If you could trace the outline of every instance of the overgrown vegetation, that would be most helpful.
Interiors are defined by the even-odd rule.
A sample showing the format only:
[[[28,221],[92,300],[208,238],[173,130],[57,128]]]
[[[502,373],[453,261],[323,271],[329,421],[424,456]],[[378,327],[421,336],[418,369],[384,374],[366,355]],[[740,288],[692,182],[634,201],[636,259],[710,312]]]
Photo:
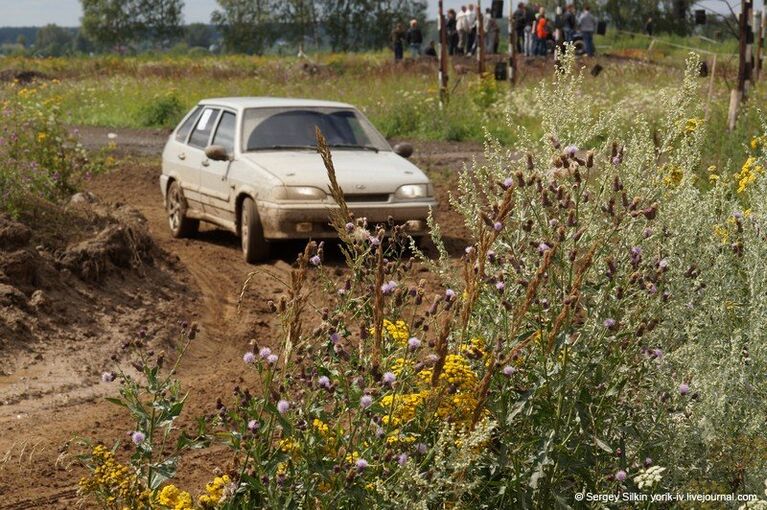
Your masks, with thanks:
[[[243,354],[243,382],[208,423],[205,435],[231,448],[236,467],[212,480],[198,498],[168,482],[161,487],[148,481],[137,487],[145,505],[156,508],[555,508],[574,504],[578,493],[714,493],[763,494],[767,470],[764,436],[767,419],[767,383],[764,378],[767,275],[761,263],[767,255],[765,153],[766,133],[744,141],[737,166],[712,166],[703,158],[707,132],[698,92],[697,59],[690,58],[683,83],[662,93],[658,117],[634,113],[629,126],[620,110],[599,108],[600,96],[587,88],[570,55],[553,81],[538,86],[529,99],[539,121],[535,132],[512,125],[514,144],[508,149],[487,138],[486,162],[463,173],[451,203],[462,215],[472,238],[457,265],[446,256],[438,224],[431,225],[438,256],[432,259],[411,248],[442,284],[438,294],[427,293],[413,261],[403,256],[407,239],[396,224],[371,225],[349,214],[335,181],[331,154],[319,144],[338,209],[332,217],[349,271],[342,280],[323,265],[324,245],[310,243],[299,257],[280,301],[270,304],[284,324],[271,343]],[[156,448],[157,423],[141,418],[132,436],[136,454],[115,476],[135,477],[146,471],[145,449]],[[160,410],[184,401],[158,386],[141,386],[136,398]],[[305,275],[316,270],[324,291],[321,304],[310,302]],[[89,482],[101,474],[91,466],[82,495],[95,495]],[[313,313],[320,314],[322,325],[310,332],[304,326]],[[114,508],[131,502],[120,493],[110,492]],[[101,459],[105,449],[96,447],[89,458]]]

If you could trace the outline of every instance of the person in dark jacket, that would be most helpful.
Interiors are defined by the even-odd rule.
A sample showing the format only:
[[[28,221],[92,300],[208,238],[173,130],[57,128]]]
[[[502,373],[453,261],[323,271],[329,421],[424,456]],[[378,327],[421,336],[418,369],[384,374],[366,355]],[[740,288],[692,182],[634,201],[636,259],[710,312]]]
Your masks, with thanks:
[[[524,47],[524,36],[527,19],[527,11],[524,3],[520,2],[513,14],[513,21],[515,29],[517,42],[517,52],[522,54]]]
[[[390,37],[390,41],[394,52],[394,56],[395,62],[402,60],[404,55],[404,42],[406,34],[403,27],[401,23],[397,23],[391,33]]]
[[[410,49],[411,55],[413,59],[420,57],[422,50],[423,36],[418,24],[417,20],[413,19],[410,23],[410,27],[406,35],[406,39]]]
[[[573,4],[568,4],[564,15],[563,22],[563,27],[564,39],[566,43],[571,43],[573,40],[574,34],[576,30],[577,22],[575,12],[575,8]]]
[[[449,55],[455,55],[458,47],[459,39],[457,27],[457,14],[454,9],[450,9],[447,11],[446,28],[446,35]]]

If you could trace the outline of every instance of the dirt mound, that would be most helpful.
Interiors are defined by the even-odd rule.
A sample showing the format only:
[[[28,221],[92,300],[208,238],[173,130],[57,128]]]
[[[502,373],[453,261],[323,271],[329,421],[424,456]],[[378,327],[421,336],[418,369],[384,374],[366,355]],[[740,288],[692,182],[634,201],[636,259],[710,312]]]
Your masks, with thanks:
[[[22,401],[31,403],[49,398],[89,398],[101,372],[107,370],[123,357],[122,346],[142,331],[151,331],[158,345],[167,346],[175,335],[169,318],[180,319],[186,311],[185,297],[188,293],[174,259],[158,248],[150,236],[145,219],[138,210],[130,206],[101,204],[92,197],[75,197],[67,207],[49,209],[46,213],[18,220],[0,214],[0,350],[4,354],[0,359],[0,422],[3,417],[3,406]],[[52,224],[55,217],[61,224]]]
[[[52,78],[44,73],[36,71],[10,69],[0,70],[0,82],[11,82],[15,81],[21,84],[28,84],[37,81],[46,81]]]

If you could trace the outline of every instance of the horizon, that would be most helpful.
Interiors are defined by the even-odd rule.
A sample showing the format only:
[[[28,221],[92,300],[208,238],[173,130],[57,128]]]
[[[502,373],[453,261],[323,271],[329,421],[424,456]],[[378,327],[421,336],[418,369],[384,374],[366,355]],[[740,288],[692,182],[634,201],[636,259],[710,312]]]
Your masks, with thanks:
[[[5,13],[1,28],[19,28],[40,27],[50,24],[71,28],[79,27],[82,14],[80,0],[26,0],[20,8],[18,0],[0,0],[0,9]],[[199,23],[205,23],[210,24],[210,15],[218,6],[217,0],[185,0],[184,13],[184,24]],[[702,7],[722,13],[726,11],[721,4],[721,0],[709,0],[702,2]],[[436,19],[438,0],[428,0],[427,15],[428,19]],[[444,9],[457,8],[468,3],[466,0],[444,0]],[[508,12],[509,0],[505,0],[504,10]],[[482,7],[489,7],[491,1],[487,0]],[[738,6],[735,11],[740,11]],[[516,4],[518,0],[512,0]]]

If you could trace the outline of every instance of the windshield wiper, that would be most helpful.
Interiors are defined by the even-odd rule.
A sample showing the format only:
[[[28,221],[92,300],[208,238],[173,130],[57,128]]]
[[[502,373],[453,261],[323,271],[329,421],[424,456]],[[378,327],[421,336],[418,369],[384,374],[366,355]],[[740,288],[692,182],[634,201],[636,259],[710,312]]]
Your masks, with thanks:
[[[279,150],[315,150],[318,148],[316,146],[308,145],[270,145],[272,146],[254,147],[249,147],[246,152],[258,151]]]
[[[373,146],[368,145],[346,144],[332,144],[328,146],[331,148],[341,148],[356,149],[369,150],[378,153],[379,149]]]

